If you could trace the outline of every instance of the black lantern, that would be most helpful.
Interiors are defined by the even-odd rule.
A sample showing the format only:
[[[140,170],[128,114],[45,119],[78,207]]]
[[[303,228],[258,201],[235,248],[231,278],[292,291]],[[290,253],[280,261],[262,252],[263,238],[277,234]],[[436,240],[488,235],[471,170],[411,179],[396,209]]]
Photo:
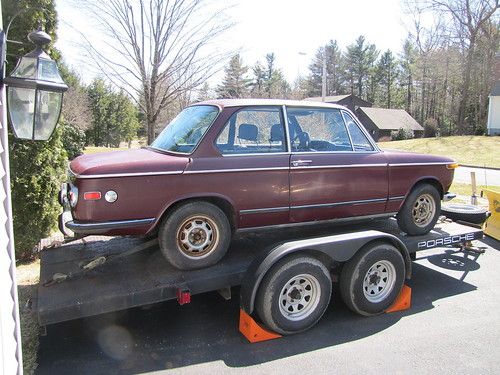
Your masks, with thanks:
[[[36,45],[36,49],[21,58],[11,75],[4,79],[4,83],[8,86],[7,97],[9,117],[16,137],[24,139],[41,140],[46,140],[50,138],[59,119],[62,107],[63,94],[68,88],[60,76],[56,63],[43,51],[42,46],[52,41],[50,36],[39,28],[28,35],[28,39]]]

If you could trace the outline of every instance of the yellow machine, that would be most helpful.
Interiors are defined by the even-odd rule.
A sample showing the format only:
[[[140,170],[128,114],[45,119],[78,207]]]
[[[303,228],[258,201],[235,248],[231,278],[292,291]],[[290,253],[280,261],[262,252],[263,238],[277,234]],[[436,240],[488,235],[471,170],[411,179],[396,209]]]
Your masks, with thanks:
[[[488,189],[484,189],[483,192],[487,196],[489,203],[489,210],[491,213],[491,215],[485,224],[484,233],[489,236],[495,238],[496,240],[500,240],[500,192]]]

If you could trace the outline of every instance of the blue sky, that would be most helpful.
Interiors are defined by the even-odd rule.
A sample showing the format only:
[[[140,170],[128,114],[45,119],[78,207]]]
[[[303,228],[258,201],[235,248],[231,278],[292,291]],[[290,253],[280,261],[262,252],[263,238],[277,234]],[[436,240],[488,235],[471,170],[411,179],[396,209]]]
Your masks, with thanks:
[[[277,58],[277,63],[289,81],[293,81],[299,73],[304,76],[307,72],[307,67],[317,48],[332,39],[336,39],[342,48],[353,42],[358,35],[364,35],[370,43],[375,43],[380,50],[391,49],[395,52],[399,52],[401,46],[408,33],[408,17],[404,14],[400,0],[351,0],[347,1],[321,0],[298,1],[294,0],[232,0],[234,5],[226,10],[226,15],[237,24],[223,37],[228,50],[240,51],[245,63],[252,66],[257,60],[263,61],[265,53],[274,52]],[[85,81],[89,82],[96,73],[90,70],[81,55],[81,49],[78,45],[81,37],[75,29],[85,32],[98,46],[100,37],[91,21],[82,16],[82,12],[74,8],[75,0],[56,0],[56,5],[59,16],[59,26],[57,46],[62,52],[66,62],[76,69]],[[213,81],[220,79],[220,74]]]

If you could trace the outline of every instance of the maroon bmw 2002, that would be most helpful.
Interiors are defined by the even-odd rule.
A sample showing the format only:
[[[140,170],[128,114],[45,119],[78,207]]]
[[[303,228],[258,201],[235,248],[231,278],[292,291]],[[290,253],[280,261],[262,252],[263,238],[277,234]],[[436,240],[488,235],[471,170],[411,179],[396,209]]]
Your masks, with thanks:
[[[63,186],[59,200],[72,212],[72,219],[64,224],[76,234],[135,235],[158,235],[161,250],[170,263],[181,269],[191,269],[209,266],[220,260],[228,249],[232,233],[239,229],[337,219],[344,220],[396,216],[400,229],[411,235],[424,234],[432,229],[440,213],[440,202],[451,185],[456,164],[450,158],[408,153],[381,151],[353,114],[342,106],[298,101],[248,99],[244,100],[217,100],[200,103],[187,107],[170,123],[150,146],[141,149],[80,156],[70,163],[70,182]]]

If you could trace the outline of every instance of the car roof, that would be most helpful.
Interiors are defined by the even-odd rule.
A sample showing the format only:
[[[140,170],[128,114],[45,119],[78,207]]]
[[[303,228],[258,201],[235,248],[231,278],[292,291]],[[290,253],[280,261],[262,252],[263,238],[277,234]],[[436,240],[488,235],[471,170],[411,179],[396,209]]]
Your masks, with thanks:
[[[345,107],[337,104],[318,102],[305,101],[295,100],[273,99],[216,99],[214,100],[208,100],[192,104],[195,105],[215,105],[222,108],[227,107],[234,107],[257,106],[282,106],[282,105],[298,107],[323,108],[328,108],[345,109]]]

